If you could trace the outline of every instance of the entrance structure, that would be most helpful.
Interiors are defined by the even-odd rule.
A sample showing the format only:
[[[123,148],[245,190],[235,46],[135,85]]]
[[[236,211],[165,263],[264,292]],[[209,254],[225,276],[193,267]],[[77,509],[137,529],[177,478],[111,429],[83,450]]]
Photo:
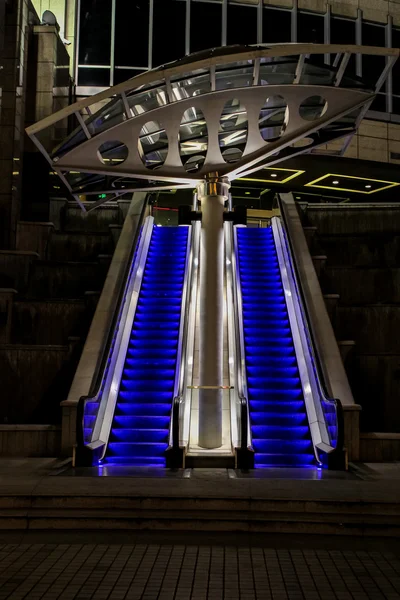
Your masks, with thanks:
[[[223,322],[222,309],[223,287],[223,221],[224,203],[228,199],[229,182],[240,176],[244,178],[263,167],[274,165],[298,154],[327,152],[327,145],[334,140],[343,140],[335,154],[343,154],[399,54],[397,49],[329,45],[293,44],[267,47],[228,47],[197,54],[148,72],[68,107],[29,128],[27,132],[84,211],[93,210],[102,203],[123,196],[129,192],[196,187],[202,210],[202,229],[200,281],[200,386],[199,444],[207,449],[221,446],[222,411],[221,406]],[[368,85],[353,75],[350,60],[353,54],[368,54],[386,57],[386,66],[376,82]],[[59,147],[53,149],[46,130],[68,118],[75,118],[77,127]],[[332,66],[323,62],[326,56],[332,57]]]

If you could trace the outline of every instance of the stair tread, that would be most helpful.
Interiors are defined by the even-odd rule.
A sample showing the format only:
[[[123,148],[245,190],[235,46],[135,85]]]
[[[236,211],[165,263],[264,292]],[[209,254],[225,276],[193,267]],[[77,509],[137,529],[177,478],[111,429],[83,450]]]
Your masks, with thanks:
[[[169,429],[176,364],[182,295],[187,250],[188,228],[176,227],[154,227],[151,239],[135,316],[129,340],[112,427],[105,464],[131,464],[137,466],[165,466],[164,452],[168,446],[167,439]]]
[[[244,334],[250,416],[253,445],[255,452],[255,467],[275,466],[300,466],[314,462],[314,454],[309,452],[312,447],[304,401],[281,278],[278,260],[271,228],[259,230],[241,228],[238,232],[239,266],[243,303]],[[254,263],[254,253],[258,255]]]

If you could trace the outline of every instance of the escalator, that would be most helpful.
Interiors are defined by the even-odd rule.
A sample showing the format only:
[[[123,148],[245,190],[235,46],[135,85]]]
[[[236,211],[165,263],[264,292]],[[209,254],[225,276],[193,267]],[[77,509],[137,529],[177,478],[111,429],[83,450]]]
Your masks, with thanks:
[[[299,372],[273,235],[271,227],[257,229],[241,227],[237,232],[239,268],[242,296],[245,353],[249,410],[255,467],[272,467],[315,466],[315,459]]]
[[[229,333],[230,353],[236,357],[231,384],[237,391],[235,401],[231,405],[236,416],[232,420],[236,432],[235,443],[238,465],[244,468],[311,467],[345,468],[345,453],[343,447],[343,415],[340,401],[331,397],[327,392],[311,329],[296,262],[282,218],[272,216],[270,226],[259,228],[226,225],[226,255],[233,257],[227,261],[228,279],[231,283],[230,297],[234,324]]]
[[[81,398],[78,407],[77,432],[77,466],[102,465],[127,465],[137,467],[167,467],[167,450],[172,447],[172,433],[175,428],[173,412],[174,399],[180,395],[182,359],[188,327],[187,316],[191,286],[190,275],[192,271],[192,229],[191,225],[155,227],[153,217],[146,217],[134,247],[127,277],[121,295],[122,300],[117,310],[108,350],[100,372],[96,394]]]
[[[188,234],[188,227],[155,227],[152,235],[125,362],[107,451],[104,464],[127,464],[135,466],[166,467],[165,452],[167,448],[176,369],[182,298],[186,261]]]

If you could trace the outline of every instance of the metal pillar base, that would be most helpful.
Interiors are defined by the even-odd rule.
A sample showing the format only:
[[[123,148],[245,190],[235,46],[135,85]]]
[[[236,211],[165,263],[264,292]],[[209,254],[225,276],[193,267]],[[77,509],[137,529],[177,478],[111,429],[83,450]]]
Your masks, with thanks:
[[[222,443],[222,389],[200,389],[204,386],[216,388],[221,387],[223,382],[223,308],[224,286],[224,251],[223,222],[224,204],[228,197],[228,192],[230,185],[227,179],[210,175],[208,179],[198,185],[198,197],[201,202],[202,216],[201,246],[200,255],[200,311],[199,376],[199,446],[210,449],[220,447]]]

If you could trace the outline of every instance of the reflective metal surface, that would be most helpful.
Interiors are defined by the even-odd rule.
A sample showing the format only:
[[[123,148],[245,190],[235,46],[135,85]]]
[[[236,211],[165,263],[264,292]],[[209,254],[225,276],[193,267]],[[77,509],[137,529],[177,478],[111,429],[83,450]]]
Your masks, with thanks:
[[[133,189],[147,190],[156,184],[158,189],[182,186],[191,187],[214,170],[231,180],[261,167],[319,147],[336,138],[344,138],[346,145],[383,84],[400,50],[368,47],[309,44],[278,44],[273,46],[229,47],[195,54],[175,63],[142,74],[97,95],[80,101],[28,128],[29,135],[78,200],[84,194],[86,201],[100,192],[117,195]],[[386,66],[374,84],[365,83],[348,72],[351,54],[387,57]],[[74,114],[79,125],[71,135],[56,149],[47,146],[46,129]],[[317,61],[318,55],[337,55],[332,67]],[[103,104],[103,108],[89,115],[86,110]],[[80,172],[79,181],[71,175],[71,171]],[[305,136],[309,141],[307,145],[298,145]],[[93,181],[93,174],[100,176]]]

